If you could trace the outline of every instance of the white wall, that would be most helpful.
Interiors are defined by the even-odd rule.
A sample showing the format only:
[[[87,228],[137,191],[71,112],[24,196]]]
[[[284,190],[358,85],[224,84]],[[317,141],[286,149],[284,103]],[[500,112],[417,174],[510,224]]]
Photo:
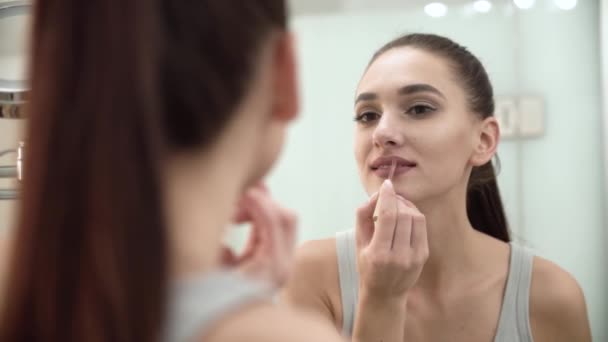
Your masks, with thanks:
[[[490,73],[497,95],[528,93],[541,95],[546,101],[546,134],[541,138],[524,141],[504,141],[499,150],[503,166],[499,181],[510,220],[517,234],[541,255],[556,262],[571,272],[583,286],[588,302],[595,341],[608,340],[605,323],[608,318],[607,301],[606,235],[603,222],[600,78],[598,1],[581,1],[575,10],[567,12],[558,11],[539,0],[535,8],[518,16],[499,5],[486,15],[469,16],[453,9],[446,18],[430,19],[420,12],[386,11],[297,18],[294,23],[300,45],[301,78],[303,101],[302,116],[291,132],[283,158],[270,179],[272,190],[279,199],[300,213],[301,227],[300,240],[330,236],[336,231],[350,228],[354,223],[354,208],[366,198],[358,180],[352,152],[352,106],[355,87],[364,67],[374,50],[390,39],[404,32],[423,31],[444,34],[467,46],[482,59]]]
[[[582,285],[588,301],[595,341],[608,341],[608,297],[607,288],[608,268],[606,264],[608,253],[605,247],[607,240],[603,187],[602,114],[602,101],[599,50],[599,1],[579,1],[579,8],[571,13],[535,11],[521,17],[521,46],[521,50],[525,56],[521,72],[523,91],[541,91],[547,100],[547,135],[542,139],[526,144],[522,158],[525,169],[523,180],[524,185],[526,237],[542,255],[557,262],[575,275]]]
[[[603,124],[602,139],[604,151],[604,171],[605,199],[608,199],[608,0],[601,0],[600,21],[600,32],[601,58],[602,80]],[[608,203],[604,203],[607,204],[606,217],[608,221]]]
[[[600,38],[601,50],[602,80],[603,119],[603,140],[602,138],[604,153],[603,161],[604,173],[604,190],[603,194],[604,206],[604,235],[603,242],[608,244],[608,229],[605,228],[608,224],[608,0],[601,0],[600,24],[601,34]],[[608,305],[608,297],[604,300],[607,307]],[[608,283],[608,272],[606,272],[606,283]]]

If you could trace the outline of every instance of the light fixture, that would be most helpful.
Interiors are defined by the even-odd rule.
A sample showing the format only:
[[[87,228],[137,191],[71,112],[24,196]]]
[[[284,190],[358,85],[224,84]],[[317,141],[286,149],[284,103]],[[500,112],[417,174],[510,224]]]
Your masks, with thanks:
[[[577,5],[577,0],[554,0],[555,4],[559,9],[566,10],[570,10],[574,9]]]
[[[514,4],[519,8],[524,10],[529,9],[533,7],[535,3],[535,0],[513,0]]]
[[[473,9],[478,12],[482,13],[486,13],[490,11],[492,7],[492,3],[490,1],[486,0],[478,0],[473,3]]]
[[[446,5],[440,2],[432,2],[434,3],[427,4],[424,8],[425,13],[431,17],[432,17],[436,18],[445,16],[447,14],[448,8]]]

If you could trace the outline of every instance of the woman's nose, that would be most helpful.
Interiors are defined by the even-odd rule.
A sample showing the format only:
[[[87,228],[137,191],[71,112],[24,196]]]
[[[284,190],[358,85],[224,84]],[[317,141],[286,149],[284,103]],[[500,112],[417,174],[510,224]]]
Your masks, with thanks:
[[[396,118],[392,118],[389,113],[385,113],[380,119],[374,131],[373,136],[373,144],[379,147],[384,148],[396,147],[402,145],[404,140],[403,135],[402,129],[396,121]]]

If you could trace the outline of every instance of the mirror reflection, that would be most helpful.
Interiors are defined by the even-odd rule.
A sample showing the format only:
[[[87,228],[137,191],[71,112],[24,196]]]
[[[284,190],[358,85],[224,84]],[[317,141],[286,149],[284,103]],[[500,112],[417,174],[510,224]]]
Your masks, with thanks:
[[[223,329],[257,340],[255,328],[273,322],[262,340],[385,341],[608,341],[608,271],[606,267],[608,235],[608,113],[603,102],[607,92],[608,1],[604,0],[298,0],[232,5],[221,2],[190,3],[163,1],[163,12],[155,5],[128,1],[106,9],[100,0],[86,0],[107,10],[95,16],[73,3],[59,1],[67,10],[38,14],[65,24],[69,12],[91,21],[112,18],[113,28],[86,31],[80,36],[55,34],[66,50],[94,41],[99,54],[79,54],[86,62],[79,66],[48,63],[45,67],[87,76],[77,85],[48,73],[37,81],[53,84],[64,97],[27,115],[29,100],[43,97],[30,91],[29,63],[47,62],[29,54],[29,45],[49,48],[49,31],[31,31],[33,1],[0,1],[0,289],[20,295],[10,277],[26,267],[23,260],[7,258],[32,254],[11,251],[11,237],[29,227],[36,237],[48,226],[49,241],[38,246],[49,253],[71,241],[84,268],[81,285],[68,263],[56,263],[53,275],[72,300],[77,291],[98,290],[108,297],[110,322],[91,325],[110,335],[133,328],[134,336],[169,336],[163,340],[180,341],[201,333],[204,341],[226,341]],[[135,323],[125,314],[139,311],[116,299],[124,295],[158,313]],[[128,11],[158,14],[159,23],[134,17],[120,25]],[[247,314],[245,304],[271,296],[275,302],[251,307],[263,320]],[[220,316],[230,301],[248,321]],[[30,138],[37,152],[35,161],[26,159]],[[22,201],[21,187],[29,187],[30,199]],[[25,336],[13,333],[0,326],[0,336]],[[214,336],[212,328],[215,321],[225,323]],[[131,291],[145,282],[151,291]],[[101,68],[93,55],[108,58]],[[289,339],[276,327],[289,327]],[[32,194],[51,194],[51,198],[37,199]],[[32,221],[48,213],[48,222]],[[97,307],[86,312],[99,319]],[[101,273],[106,281],[90,282]],[[290,6],[289,21],[281,9]],[[150,325],[168,330],[147,331]],[[18,246],[30,246],[23,236]],[[19,298],[6,307],[19,307]],[[0,291],[0,314],[5,302]],[[99,298],[86,292],[82,298]]]

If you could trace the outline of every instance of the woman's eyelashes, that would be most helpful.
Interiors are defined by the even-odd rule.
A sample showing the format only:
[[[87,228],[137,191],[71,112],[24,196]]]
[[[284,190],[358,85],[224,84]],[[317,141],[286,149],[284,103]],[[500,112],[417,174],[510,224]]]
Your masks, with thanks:
[[[431,114],[438,110],[435,106],[425,103],[418,103],[413,105],[403,107],[402,113],[414,119],[421,119]],[[381,118],[383,114],[378,111],[372,110],[364,110],[355,116],[354,121],[361,124],[370,124],[377,121]]]
[[[367,124],[377,120],[380,118],[380,114],[377,113],[372,111],[365,111],[360,114],[357,114],[354,119],[357,123]]]
[[[409,115],[415,118],[421,118],[426,116],[437,110],[435,107],[428,104],[423,103],[419,103],[409,107],[405,112]]]

